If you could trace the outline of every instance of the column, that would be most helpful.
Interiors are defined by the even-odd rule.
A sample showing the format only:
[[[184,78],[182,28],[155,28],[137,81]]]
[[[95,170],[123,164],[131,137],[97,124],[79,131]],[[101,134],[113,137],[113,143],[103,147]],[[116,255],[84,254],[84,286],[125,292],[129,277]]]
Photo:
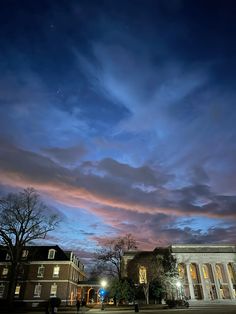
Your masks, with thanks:
[[[220,285],[219,284],[216,273],[215,263],[211,263],[210,265],[211,265],[212,272],[215,286],[216,290],[217,298],[220,299],[221,299]]]
[[[198,264],[198,267],[200,275],[201,283],[202,284],[203,298],[204,300],[208,300],[209,298],[207,290],[205,283],[204,277],[202,269],[202,264]]]
[[[223,265],[225,274],[226,276],[226,278],[228,285],[230,297],[231,299],[235,299],[234,293],[233,286],[230,276],[227,263],[224,263]]]
[[[188,280],[189,287],[191,300],[194,300],[195,298],[194,290],[193,285],[192,279],[190,271],[190,264],[188,263],[186,263],[187,276]]]

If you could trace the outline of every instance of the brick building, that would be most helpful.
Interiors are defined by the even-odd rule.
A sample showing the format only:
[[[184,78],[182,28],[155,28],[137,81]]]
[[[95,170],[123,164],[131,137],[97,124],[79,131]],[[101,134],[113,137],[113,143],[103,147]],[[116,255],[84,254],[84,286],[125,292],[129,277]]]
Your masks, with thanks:
[[[57,297],[61,298],[63,304],[68,305],[74,305],[78,294],[79,281],[84,281],[86,277],[83,265],[75,254],[71,251],[64,251],[57,245],[55,246],[32,246],[26,247],[22,254],[22,266],[18,276],[18,280],[15,292],[15,299],[26,302],[31,306],[37,306],[46,301],[51,297]],[[0,299],[5,299],[7,295],[8,283],[9,283],[8,276],[11,265],[10,257],[4,249],[3,246],[0,250]]]

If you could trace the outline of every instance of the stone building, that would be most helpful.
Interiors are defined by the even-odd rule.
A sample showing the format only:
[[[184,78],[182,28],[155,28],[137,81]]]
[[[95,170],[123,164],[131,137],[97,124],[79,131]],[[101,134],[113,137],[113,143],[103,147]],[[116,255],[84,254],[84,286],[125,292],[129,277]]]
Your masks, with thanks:
[[[179,277],[178,280],[178,286],[176,286],[177,294],[180,297],[186,297],[193,302],[198,302],[202,300],[209,302],[222,302],[229,301],[236,304],[236,245],[195,245],[175,245],[169,246],[174,257],[176,258]],[[129,262],[140,252],[126,252],[123,257],[122,266],[123,264],[123,277],[128,275],[127,271]],[[145,270],[148,274],[148,269]]]
[[[61,298],[63,304],[70,305],[74,305],[78,294],[78,282],[85,280],[86,276],[85,277],[84,265],[79,260],[77,256],[71,251],[64,251],[57,245],[55,246],[32,246],[26,247],[22,254],[21,270],[19,274],[15,292],[15,300],[23,301],[27,303],[31,306],[37,306],[47,301],[51,297],[57,297]],[[9,270],[11,266],[10,257],[2,247],[0,250],[0,299],[6,299],[9,280]]]
[[[176,258],[178,263],[179,278],[182,285],[183,293],[192,300],[222,300],[226,299],[231,300],[236,300],[236,245],[172,245],[172,251]]]

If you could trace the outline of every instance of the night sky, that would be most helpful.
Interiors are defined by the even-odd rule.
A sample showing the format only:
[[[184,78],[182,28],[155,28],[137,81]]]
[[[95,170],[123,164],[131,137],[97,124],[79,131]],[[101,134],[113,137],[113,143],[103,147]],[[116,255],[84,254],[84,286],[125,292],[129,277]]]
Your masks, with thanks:
[[[45,202],[61,215],[62,221],[56,232],[49,233],[47,242],[58,244],[64,248],[76,250],[82,257],[88,257],[103,240],[130,233],[137,239],[140,249],[153,249],[157,246],[175,243],[236,243],[236,20],[236,1],[178,0],[106,0],[66,1],[0,0],[0,195],[31,186],[38,190]]]

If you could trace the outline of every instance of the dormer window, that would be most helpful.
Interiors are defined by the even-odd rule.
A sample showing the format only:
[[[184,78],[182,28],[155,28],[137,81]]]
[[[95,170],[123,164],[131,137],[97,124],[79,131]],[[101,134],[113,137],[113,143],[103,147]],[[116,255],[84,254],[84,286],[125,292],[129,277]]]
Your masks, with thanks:
[[[10,260],[11,258],[9,253],[7,253],[6,256],[6,260]]]
[[[22,258],[26,259],[28,255],[29,251],[27,250],[23,250],[22,253]]]
[[[48,252],[48,259],[54,259],[55,257],[55,251],[56,253],[55,249],[50,249]]]

